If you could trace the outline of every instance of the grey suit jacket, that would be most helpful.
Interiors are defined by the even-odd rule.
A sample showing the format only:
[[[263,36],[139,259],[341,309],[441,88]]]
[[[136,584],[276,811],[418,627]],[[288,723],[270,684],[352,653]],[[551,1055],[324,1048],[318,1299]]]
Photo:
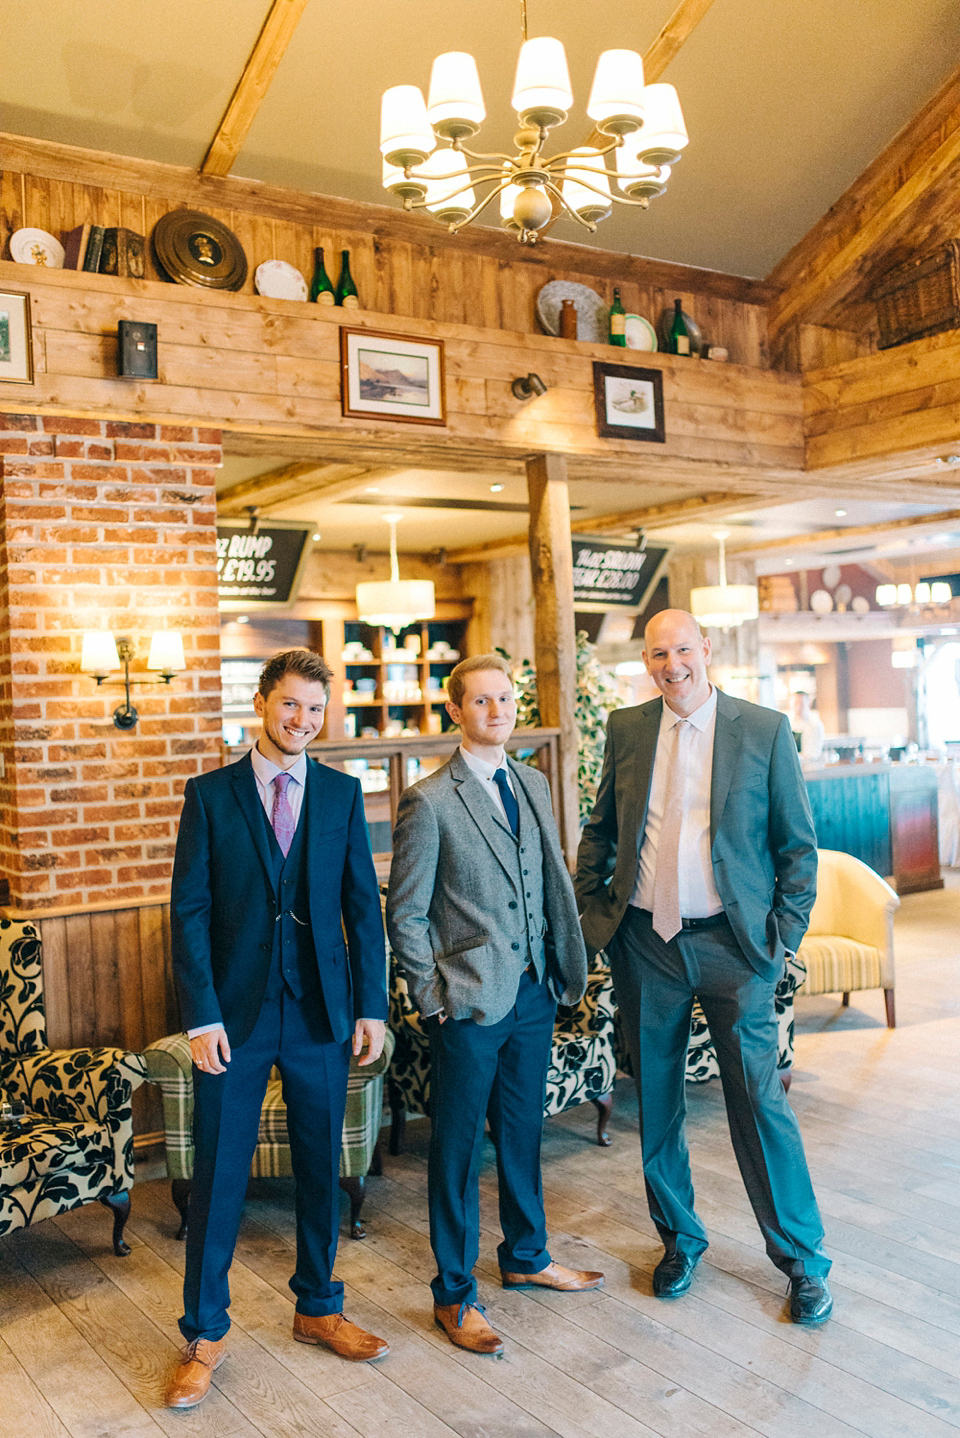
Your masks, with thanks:
[[[805,933],[816,894],[816,836],[796,748],[787,718],[775,711],[732,698],[718,690],[711,795],[711,849],[714,878],[727,917],[745,956],[759,974],[777,979],[782,971],[785,948],[795,952]],[[641,706],[612,711],[609,719],[603,769],[595,807],[580,841],[575,885],[587,947],[592,951],[604,948],[618,927],[634,889],[645,824],[663,701],[660,697]]]
[[[517,953],[511,945],[526,934],[516,843],[504,819],[493,811],[488,794],[457,751],[445,766],[402,793],[396,827],[387,909],[387,926],[391,944],[405,972],[412,1001],[427,1016],[444,1008],[450,1017],[490,1024],[500,1020],[515,1002]],[[569,1005],[578,1002],[586,986],[586,956],[571,882],[561,852],[546,778],[538,771],[507,758],[512,781],[522,789],[539,822],[543,855],[543,882],[547,981],[556,999]]]

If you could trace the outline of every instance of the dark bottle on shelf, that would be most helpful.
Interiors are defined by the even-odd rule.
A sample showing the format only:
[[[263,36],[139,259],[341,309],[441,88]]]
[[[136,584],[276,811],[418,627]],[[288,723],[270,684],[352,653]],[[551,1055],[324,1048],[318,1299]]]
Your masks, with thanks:
[[[350,273],[349,260],[349,250],[343,249],[341,257],[341,267],[335,301],[337,305],[349,308],[360,308],[360,302],[356,286]]]
[[[609,312],[609,318],[608,323],[609,327],[608,334],[609,344],[619,347],[626,347],[625,326],[625,309],[621,301],[619,289],[614,288],[614,300]]]
[[[309,301],[332,306],[335,302],[335,291],[324,266],[324,252],[322,246],[314,249],[315,263],[312,281],[309,294]]]
[[[689,356],[692,354],[691,337],[690,331],[682,309],[682,300],[678,298],[674,301],[675,311],[669,332],[670,340],[670,352],[679,355]]]

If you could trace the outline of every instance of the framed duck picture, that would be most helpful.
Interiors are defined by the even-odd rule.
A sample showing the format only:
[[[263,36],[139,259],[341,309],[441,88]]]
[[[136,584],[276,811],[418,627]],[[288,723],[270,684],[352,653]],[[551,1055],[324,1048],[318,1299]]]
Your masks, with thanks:
[[[660,370],[597,362],[593,363],[597,433],[603,437],[665,443],[665,430],[662,375]]]

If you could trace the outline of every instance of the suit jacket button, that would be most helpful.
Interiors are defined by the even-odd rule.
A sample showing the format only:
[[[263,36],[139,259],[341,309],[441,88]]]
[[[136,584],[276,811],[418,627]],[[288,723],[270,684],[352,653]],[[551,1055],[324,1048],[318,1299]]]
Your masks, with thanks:
[[[512,950],[517,951],[519,950],[520,946],[518,942],[513,942],[511,946]]]
[[[516,910],[518,906],[516,901],[509,901],[508,907],[513,910]]]

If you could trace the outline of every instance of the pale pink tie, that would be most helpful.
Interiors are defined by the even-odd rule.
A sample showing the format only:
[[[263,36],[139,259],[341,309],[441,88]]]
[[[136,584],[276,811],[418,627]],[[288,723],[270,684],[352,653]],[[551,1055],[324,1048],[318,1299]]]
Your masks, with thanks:
[[[285,857],[288,853],[293,839],[295,828],[293,814],[286,791],[292,776],[286,772],[275,776],[273,780],[275,795],[271,819],[273,829],[279,845]]]
[[[662,821],[658,840],[654,889],[653,928],[664,941],[668,942],[682,929],[679,894],[680,837],[684,813],[684,796],[688,757],[688,746],[693,727],[687,720],[680,719],[673,730],[673,752],[668,771]]]

